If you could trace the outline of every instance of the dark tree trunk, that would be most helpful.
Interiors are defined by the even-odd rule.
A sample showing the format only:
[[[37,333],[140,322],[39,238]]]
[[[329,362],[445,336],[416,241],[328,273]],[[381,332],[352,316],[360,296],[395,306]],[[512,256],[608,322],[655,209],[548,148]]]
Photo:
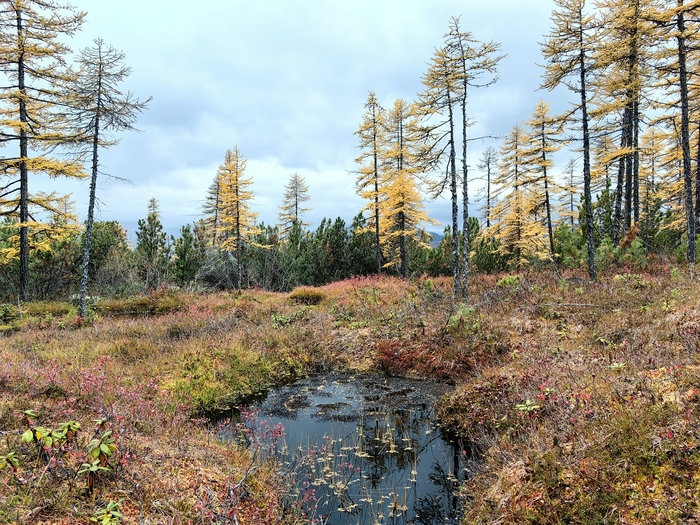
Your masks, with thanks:
[[[469,248],[471,241],[469,237],[469,229],[468,225],[469,215],[468,178],[467,147],[467,130],[468,124],[466,108],[468,82],[466,69],[463,63],[463,73],[464,77],[462,98],[461,102],[462,118],[462,165],[463,171],[462,175],[463,225],[463,246],[461,276],[461,297],[465,302],[468,298],[468,282],[469,260]],[[462,49],[462,55],[464,58],[464,52]]]
[[[452,95],[448,87],[447,94],[447,102],[449,118],[450,151],[447,169],[450,180],[451,198],[452,227],[453,245],[453,266],[454,290],[455,298],[461,298],[459,237],[458,218],[458,201],[455,146],[454,127],[454,118],[452,104]]]
[[[27,167],[28,147],[28,135],[26,130],[29,124],[28,114],[26,106],[25,66],[23,54],[20,54],[17,59],[18,73],[18,89],[22,96],[19,99],[19,119],[21,124],[20,133],[20,161],[19,165],[20,177],[20,201],[19,205],[20,215],[20,273],[19,294],[22,300],[28,300],[29,290],[29,234],[27,224],[29,217],[28,171]],[[21,10],[16,10],[17,36],[20,43],[19,48],[23,49],[24,31]]]
[[[696,163],[695,182],[695,210],[696,232],[700,224],[700,123],[698,126],[698,134],[697,157]]]
[[[596,280],[594,235],[593,228],[594,224],[593,217],[591,190],[590,153],[590,144],[589,127],[587,106],[586,73],[587,75],[583,28],[581,27],[579,33],[579,46],[580,87],[582,120],[583,150],[584,203],[585,207],[585,217],[587,233],[587,261],[589,277],[592,281]],[[582,18],[582,14],[579,10],[579,17]]]
[[[639,56],[640,38],[638,25],[640,18],[640,0],[635,0],[633,17],[635,25],[632,31],[628,70],[628,99],[630,106],[630,120],[629,145],[632,149],[631,156],[631,193],[632,219],[635,224],[639,222],[640,210],[639,185],[639,129],[640,123],[639,104],[641,95],[639,81]]]
[[[639,180],[639,128],[640,121],[639,108],[639,102],[635,101],[633,104],[632,117],[633,121],[632,138],[633,157],[632,162],[633,186],[633,219],[635,224],[640,222],[640,194],[639,189],[640,185]]]
[[[491,166],[489,161],[487,168],[487,194],[486,217],[486,225],[488,229],[492,225],[490,224],[491,202]]]
[[[545,198],[547,221],[548,233],[550,249],[550,253],[553,261],[555,260],[555,254],[553,232],[550,199],[548,187],[548,182],[545,167],[544,174],[544,180]]]
[[[631,192],[628,192],[628,188],[631,189],[628,166],[628,155],[622,155],[618,161],[618,171],[615,198],[612,239],[615,246],[618,244],[628,227],[629,205]],[[630,114],[626,108],[623,112],[623,119],[620,132],[620,148],[623,150],[629,146],[628,136],[628,131],[630,119]],[[623,210],[623,202],[624,204],[624,213]]]
[[[683,162],[683,173],[687,229],[687,257],[690,264],[694,266],[696,257],[695,248],[695,220],[693,204],[692,178],[690,152],[689,117],[688,73],[686,64],[687,50],[685,31],[685,23],[683,11],[678,12],[676,21],[678,32],[677,40],[678,50],[680,90],[681,112],[681,143]],[[678,0],[678,6],[683,7],[683,0]]]
[[[102,108],[102,64],[100,60],[97,82],[98,80],[96,108],[94,128],[92,144],[92,167],[88,210],[85,237],[85,242],[82,263],[80,289],[80,294],[79,315],[84,318],[86,316],[87,298],[87,290],[89,274],[90,251],[91,247],[94,216],[94,211],[96,195],[96,185],[98,174],[98,155],[100,124],[100,119]]]
[[[399,224],[401,235],[399,239],[400,259],[400,265],[399,272],[401,277],[406,277],[407,271],[407,258],[406,233],[406,227],[405,214],[400,211]]]
[[[633,178],[632,169],[633,163],[631,154],[627,153],[625,156],[625,195],[624,218],[624,232],[626,233],[631,227],[632,220],[633,194]],[[626,116],[625,120],[626,124],[624,129],[625,139],[625,146],[630,149],[632,145],[632,125],[631,110],[626,107],[625,112]]]

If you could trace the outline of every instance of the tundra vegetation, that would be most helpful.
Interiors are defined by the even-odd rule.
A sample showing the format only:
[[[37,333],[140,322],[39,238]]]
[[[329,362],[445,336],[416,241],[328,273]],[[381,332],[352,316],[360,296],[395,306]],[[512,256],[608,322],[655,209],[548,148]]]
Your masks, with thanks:
[[[399,99],[385,105],[370,91],[358,131],[356,191],[368,204],[352,221],[323,219],[314,231],[304,219],[310,186],[295,172],[285,187],[278,225],[258,224],[243,149],[228,149],[207,193],[201,219],[170,237],[163,230],[158,199],[151,198],[132,247],[120,223],[95,220],[91,203],[85,227],[68,197],[39,191],[40,176],[84,178],[91,163],[91,199],[94,205],[100,148],[117,145],[112,133],[131,130],[151,99],[139,100],[119,87],[129,74],[122,53],[97,39],[72,68],[66,40],[82,27],[86,14],[50,0],[4,1],[0,19],[0,139],[6,147],[0,166],[0,523],[21,522],[313,523],[306,501],[294,493],[296,475],[267,453],[284,431],[252,419],[241,423],[246,440],[224,439],[208,417],[230,411],[269,387],[318,371],[342,370],[444,380],[455,388],[439,405],[440,425],[472,452],[471,470],[461,489],[464,523],[687,523],[700,518],[700,293],[695,266],[696,229],[700,221],[700,134],[697,99],[698,2],[651,0],[554,0],[551,30],[541,44],[544,63],[543,89],[569,91],[576,103],[565,115],[552,115],[547,101],[538,103],[529,121],[515,124],[499,148],[484,149],[477,173],[468,171],[467,143],[487,140],[467,133],[479,111],[467,111],[468,94],[496,83],[502,48],[497,42],[479,42],[453,17],[422,78],[424,89],[414,102]],[[433,240],[423,200],[450,193],[451,216],[442,238]],[[470,211],[469,181],[485,175],[485,217]],[[553,163],[567,153],[571,158],[562,176]]]
[[[199,294],[165,286],[147,295],[95,302],[90,319],[78,317],[76,304],[53,302],[3,305],[0,371],[0,521],[69,523],[84,520],[201,522],[304,523],[303,503],[291,496],[295,473],[285,470],[273,457],[260,451],[283,430],[258,428],[262,437],[255,447],[221,438],[204,417],[241,404],[250,395],[306,373],[336,369],[442,379],[456,386],[439,406],[439,422],[474,452],[474,468],[462,489],[466,523],[574,522],[681,522],[698,514],[700,383],[700,288],[685,268],[658,262],[646,268],[617,267],[592,284],[573,273],[561,281],[554,273],[540,272],[475,276],[470,283],[474,301],[455,305],[451,278],[365,277],[284,293],[253,290]]]

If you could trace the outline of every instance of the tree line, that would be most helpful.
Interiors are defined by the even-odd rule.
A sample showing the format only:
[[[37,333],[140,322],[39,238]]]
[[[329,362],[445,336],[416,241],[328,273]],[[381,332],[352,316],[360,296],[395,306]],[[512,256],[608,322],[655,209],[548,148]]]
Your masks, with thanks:
[[[467,278],[472,260],[492,260],[495,267],[551,266],[556,272],[582,261],[591,280],[596,280],[598,268],[612,260],[625,260],[625,252],[634,251],[637,262],[654,254],[695,263],[696,231],[700,218],[700,107],[693,101],[698,88],[699,2],[679,0],[554,0],[551,29],[540,44],[544,61],[541,90],[568,89],[572,94],[571,107],[561,115],[552,114],[548,103],[541,99],[529,120],[516,124],[501,141],[500,150],[489,146],[482,154],[476,176],[469,174],[468,143],[489,137],[470,137],[466,131],[474,122],[467,112],[468,92],[496,83],[501,56],[498,42],[477,42],[471,33],[461,30],[459,18],[453,18],[422,79],[424,88],[412,104],[397,100],[395,108],[402,107],[406,118],[397,129],[395,111],[384,111],[373,92],[369,96],[359,134],[363,151],[357,189],[368,201],[369,221],[373,223],[378,269],[393,263],[383,231],[396,229],[391,213],[397,175],[390,169],[397,135],[412,169],[406,172],[424,188],[422,193],[435,197],[448,190],[451,198],[452,265],[456,297],[468,298]],[[476,177],[484,181],[482,218],[477,238],[469,227],[470,181]],[[566,146],[572,160],[556,174],[554,156]]]
[[[502,46],[495,42],[479,42],[453,17],[422,78],[423,88],[414,101],[396,100],[383,106],[376,93],[370,91],[356,135],[360,153],[356,161],[356,191],[368,203],[352,221],[324,219],[314,232],[304,221],[310,191],[303,177],[293,173],[285,189],[277,225],[260,224],[250,205],[254,196],[243,153],[237,146],[227,152],[204,200],[201,220],[183,227],[176,239],[163,233],[156,199],[150,201],[147,217],[139,222],[136,246],[131,248],[119,223],[93,223],[94,190],[98,169],[98,148],[113,145],[112,132],[131,128],[148,103],[119,91],[118,85],[129,72],[120,53],[100,41],[80,55],[77,68],[66,65],[67,48],[57,40],[79,29],[85,15],[51,2],[6,2],[0,15],[1,66],[10,87],[0,88],[3,143],[18,146],[18,155],[3,158],[3,185],[0,189],[0,270],[5,274],[2,297],[46,296],[52,292],[111,295],[150,290],[165,283],[212,288],[260,287],[285,291],[299,285],[318,285],[352,276],[388,273],[398,275],[452,275],[455,297],[468,299],[468,274],[529,267],[584,268],[593,281],[602,266],[620,263],[647,264],[654,255],[695,264],[696,229],[700,220],[700,106],[695,103],[698,86],[698,1],[675,0],[554,0],[551,31],[542,38],[543,90],[568,89],[572,94],[570,109],[554,116],[547,101],[539,101],[528,121],[516,123],[497,146],[486,147],[475,170],[468,161],[468,144],[497,138],[471,136],[470,94],[497,83]],[[79,225],[68,201],[60,196],[28,193],[29,173],[86,177],[85,162],[92,165],[91,201],[86,226]],[[437,224],[425,213],[425,199],[450,194],[451,220],[437,245],[426,230]],[[471,184],[480,179],[481,216],[470,213]],[[572,155],[564,167],[554,166],[563,149]],[[30,209],[44,210],[45,221],[36,220]]]

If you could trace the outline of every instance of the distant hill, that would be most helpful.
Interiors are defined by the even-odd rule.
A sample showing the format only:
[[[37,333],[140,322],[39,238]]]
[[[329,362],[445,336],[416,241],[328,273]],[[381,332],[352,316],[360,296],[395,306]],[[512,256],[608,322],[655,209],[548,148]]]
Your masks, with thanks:
[[[435,232],[427,232],[432,236],[432,240],[430,242],[430,246],[434,248],[438,246],[444,237],[443,234]]]

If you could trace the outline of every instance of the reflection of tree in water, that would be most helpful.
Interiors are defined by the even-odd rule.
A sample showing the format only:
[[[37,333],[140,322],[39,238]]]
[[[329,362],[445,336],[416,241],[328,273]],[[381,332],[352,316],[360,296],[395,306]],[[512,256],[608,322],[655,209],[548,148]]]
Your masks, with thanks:
[[[433,496],[431,495],[427,495],[417,499],[414,509],[415,515],[415,522],[424,525],[442,524],[446,523],[443,510],[443,499],[442,495]]]
[[[424,386],[378,378],[381,383],[368,381],[357,386],[359,382],[339,381],[338,385],[346,390],[332,391],[333,384],[325,383],[326,398],[317,400],[311,385],[305,390],[306,398],[297,392],[282,396],[282,408],[289,409],[304,406],[310,420],[300,419],[292,423],[292,436],[298,421],[297,432],[308,431],[308,425],[320,421],[333,422],[323,442],[288,443],[288,455],[283,462],[297,478],[300,501],[306,493],[311,496],[307,524],[348,525],[455,525],[459,523],[456,490],[464,457],[433,424],[432,399],[436,399]],[[353,424],[340,417],[354,412],[357,416]]]
[[[417,444],[417,435],[424,427],[426,421],[411,417],[409,411],[402,411],[392,414],[384,414],[385,418],[381,419],[376,416],[364,416],[360,425],[358,446],[369,465],[369,470],[365,472],[368,476],[373,488],[377,488],[382,482],[387,473],[406,470],[411,468],[415,461]]]

